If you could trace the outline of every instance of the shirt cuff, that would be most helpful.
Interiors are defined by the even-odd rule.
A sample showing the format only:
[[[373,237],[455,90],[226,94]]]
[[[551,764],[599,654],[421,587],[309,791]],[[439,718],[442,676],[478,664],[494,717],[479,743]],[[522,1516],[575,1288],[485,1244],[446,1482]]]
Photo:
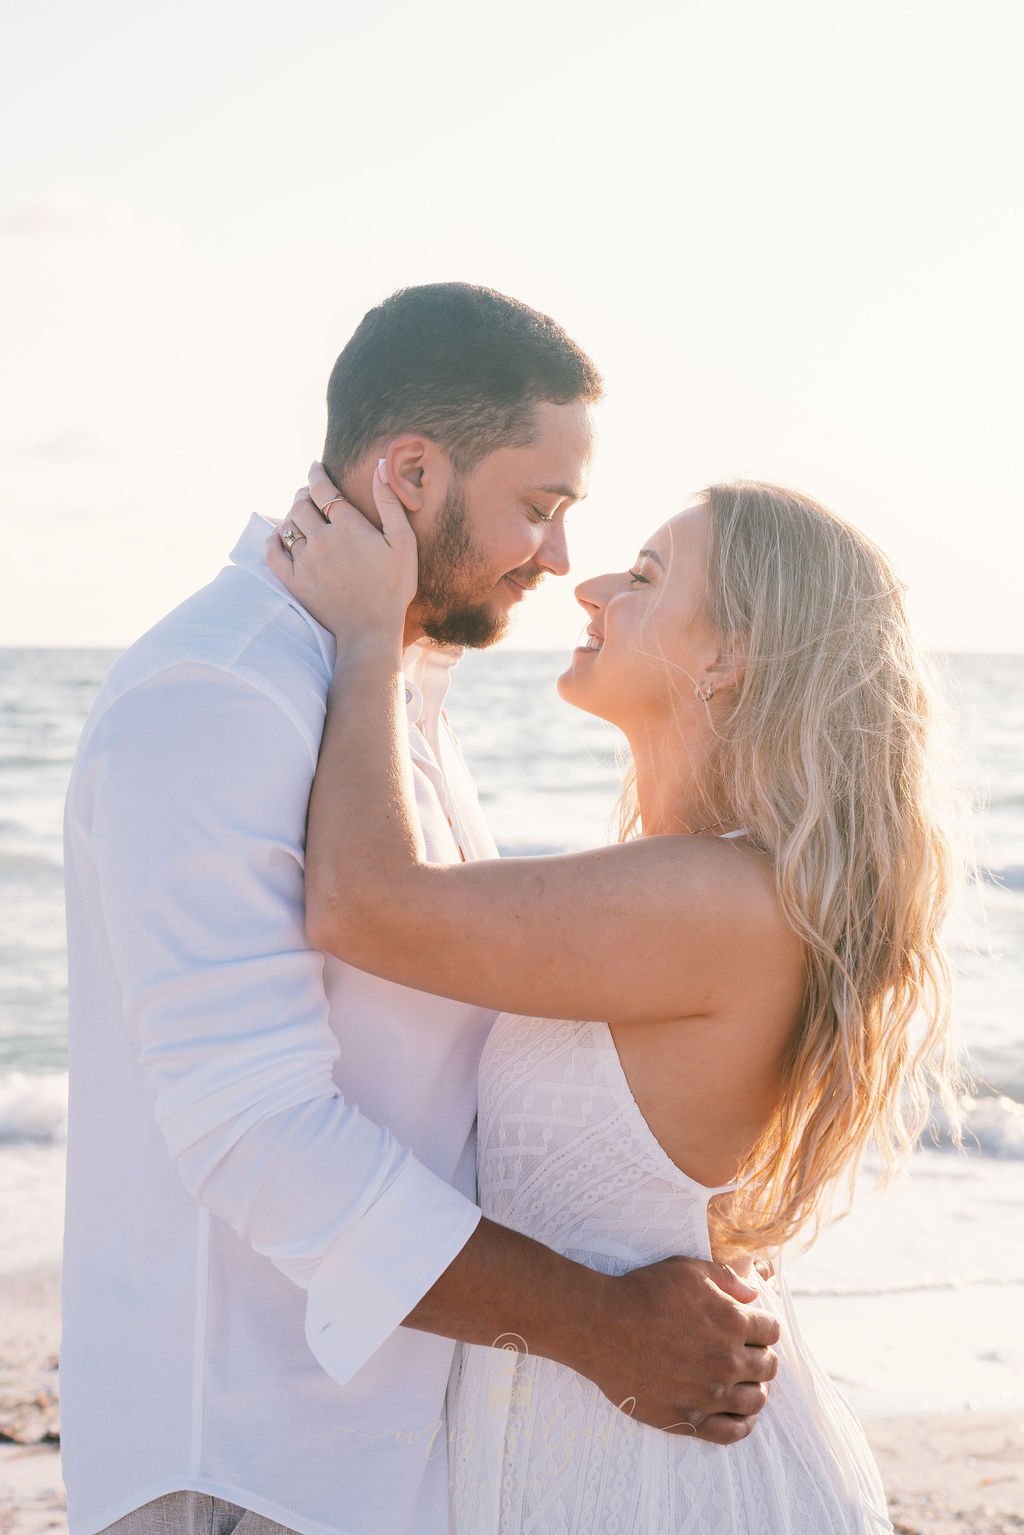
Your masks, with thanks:
[[[411,1156],[378,1200],[360,1216],[358,1223],[329,1249],[308,1285],[305,1329],[307,1344],[325,1371],[340,1384],[346,1384],[403,1321],[463,1248],[483,1215],[480,1208]]]

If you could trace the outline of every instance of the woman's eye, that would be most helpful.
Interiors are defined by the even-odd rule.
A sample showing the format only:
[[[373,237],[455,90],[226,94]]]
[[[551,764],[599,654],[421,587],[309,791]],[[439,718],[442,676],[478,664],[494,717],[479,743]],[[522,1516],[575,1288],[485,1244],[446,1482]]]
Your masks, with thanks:
[[[546,514],[539,508],[533,507],[532,509],[539,522],[552,523],[555,519],[556,513]]]
[[[650,584],[648,578],[636,571],[630,570],[629,574],[632,581],[644,584]]]

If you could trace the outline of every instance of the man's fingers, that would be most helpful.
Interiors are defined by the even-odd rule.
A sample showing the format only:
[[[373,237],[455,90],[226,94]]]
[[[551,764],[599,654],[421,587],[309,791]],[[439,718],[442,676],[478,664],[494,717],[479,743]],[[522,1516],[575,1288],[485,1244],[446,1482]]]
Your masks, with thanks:
[[[739,1416],[728,1414],[714,1414],[703,1420],[696,1431],[696,1437],[707,1442],[723,1446],[735,1444],[746,1438],[753,1430],[757,1418]],[[672,1433],[688,1433],[687,1429],[672,1429]]]
[[[778,1319],[769,1312],[751,1310],[743,1315],[746,1328],[745,1343],[751,1347],[771,1347],[779,1341],[781,1329]]]
[[[778,1356],[768,1347],[749,1346],[744,1350],[745,1358],[743,1366],[747,1381],[758,1383],[767,1383],[775,1379],[778,1369]]]
[[[768,1385],[748,1382],[735,1386],[729,1390],[722,1404],[722,1414],[753,1418],[764,1406],[768,1397]]]

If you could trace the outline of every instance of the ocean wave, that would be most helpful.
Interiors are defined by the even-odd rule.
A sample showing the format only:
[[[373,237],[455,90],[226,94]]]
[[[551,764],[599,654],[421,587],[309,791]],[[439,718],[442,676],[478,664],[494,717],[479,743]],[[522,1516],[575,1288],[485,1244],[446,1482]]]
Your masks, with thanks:
[[[8,769],[18,771],[29,770],[42,772],[55,767],[63,769],[71,767],[74,755],[74,742],[68,742],[50,751],[16,752],[0,752],[0,774]]]
[[[999,1160],[1024,1160],[1024,1105],[1002,1093],[981,1097],[965,1096],[961,1101],[963,1120],[963,1144],[966,1152],[984,1155]],[[923,1145],[935,1145],[938,1149],[958,1151],[946,1116],[937,1110]]]
[[[879,1284],[824,1285],[804,1284],[797,1281],[791,1285],[794,1296],[809,1297],[863,1297],[886,1296],[924,1292],[953,1292],[985,1286],[1007,1287],[1012,1286],[1024,1286],[1024,1275],[994,1275],[978,1274],[936,1279],[910,1280],[901,1283]]]
[[[24,850],[9,852],[0,852],[0,878],[8,877],[33,876],[41,873],[61,877],[63,872],[63,862],[56,856],[43,851]]]
[[[986,884],[1000,888],[1017,891],[1024,890],[1024,865],[1015,865],[1011,864],[1000,868],[984,868],[980,871],[982,879]]]
[[[39,1144],[61,1144],[66,1141],[67,1119],[67,1073],[31,1074],[13,1072],[0,1076],[0,1144],[28,1143]]]
[[[61,1143],[66,1139],[67,1109],[67,1073],[30,1073],[15,1071],[0,1075],[0,1144],[20,1142]],[[962,1101],[964,1149],[968,1155],[979,1155],[1002,1161],[1024,1160],[1024,1104],[999,1093],[981,1097],[965,1096]],[[959,1154],[946,1116],[936,1111],[921,1147]]]
[[[984,800],[984,808],[988,811],[1008,809],[1024,809],[1024,793],[1016,788],[1004,789],[994,786],[989,788]]]

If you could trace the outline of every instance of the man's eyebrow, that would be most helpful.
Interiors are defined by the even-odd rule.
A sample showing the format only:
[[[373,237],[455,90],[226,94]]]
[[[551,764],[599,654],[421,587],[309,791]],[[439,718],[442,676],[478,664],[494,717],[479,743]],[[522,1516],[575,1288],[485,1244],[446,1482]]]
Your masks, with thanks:
[[[660,556],[655,550],[649,548],[645,548],[640,551],[638,558],[640,559],[647,557],[651,559],[660,566],[664,572],[666,569],[664,562]]]
[[[539,492],[574,501],[581,501],[586,498],[587,492],[576,489],[564,484],[537,486]]]

